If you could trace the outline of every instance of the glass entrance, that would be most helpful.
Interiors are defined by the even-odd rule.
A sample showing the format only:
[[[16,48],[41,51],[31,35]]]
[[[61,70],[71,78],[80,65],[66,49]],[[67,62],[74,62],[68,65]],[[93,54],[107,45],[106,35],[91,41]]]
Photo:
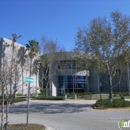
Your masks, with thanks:
[[[87,82],[88,84],[87,80],[88,81],[86,76],[77,76],[73,75],[75,76],[67,75],[69,76],[59,76],[59,89],[64,89],[64,91],[68,93],[69,92],[77,92],[75,93],[82,92],[86,92],[87,86]]]

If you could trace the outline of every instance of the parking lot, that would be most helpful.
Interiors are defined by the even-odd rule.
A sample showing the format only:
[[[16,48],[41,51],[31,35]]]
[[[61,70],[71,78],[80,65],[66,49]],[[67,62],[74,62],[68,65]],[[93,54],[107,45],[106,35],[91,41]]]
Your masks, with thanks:
[[[53,128],[57,130],[119,130],[118,125],[118,121],[122,119],[129,119],[130,117],[129,115],[130,111],[129,109],[124,110],[126,109],[120,110],[121,109],[115,110],[95,110],[90,107],[97,101],[93,100],[75,100],[55,101],[40,101],[32,100],[30,101],[29,116],[29,123],[33,123],[42,124],[47,126],[51,126]],[[23,103],[17,103],[11,106],[10,105],[9,123],[26,123],[26,102],[21,102]]]

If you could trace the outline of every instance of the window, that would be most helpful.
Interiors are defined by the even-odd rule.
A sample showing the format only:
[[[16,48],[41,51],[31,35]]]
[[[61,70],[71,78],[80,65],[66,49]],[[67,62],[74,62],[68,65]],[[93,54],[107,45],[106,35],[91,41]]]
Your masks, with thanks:
[[[87,84],[87,80],[86,76],[73,76],[70,75],[66,76],[59,76],[59,88],[62,89],[63,89],[67,92],[73,92],[75,90],[80,90],[78,89],[82,90],[81,89],[84,91],[85,91]]]
[[[65,61],[60,61],[58,64],[58,68],[61,69],[75,69],[76,68],[75,65],[76,67],[75,62],[74,60],[68,61],[67,61],[63,60]]]

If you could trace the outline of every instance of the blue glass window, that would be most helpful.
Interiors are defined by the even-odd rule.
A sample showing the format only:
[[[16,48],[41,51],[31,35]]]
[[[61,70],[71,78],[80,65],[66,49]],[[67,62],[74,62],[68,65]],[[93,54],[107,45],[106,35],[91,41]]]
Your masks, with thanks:
[[[76,89],[85,89],[87,82],[86,76],[73,76],[70,75],[66,76],[59,76],[59,88],[62,89],[64,88],[68,93],[69,90]]]

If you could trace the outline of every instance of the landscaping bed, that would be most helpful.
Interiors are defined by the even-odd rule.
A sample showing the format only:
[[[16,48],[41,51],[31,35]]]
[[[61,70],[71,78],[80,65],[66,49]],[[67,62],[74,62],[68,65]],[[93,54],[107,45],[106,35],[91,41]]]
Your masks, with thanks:
[[[129,107],[130,107],[130,102],[128,101],[127,101],[120,99],[113,99],[113,103],[112,101],[111,103],[109,99],[101,99],[99,100],[98,100],[94,106],[94,108],[100,108],[98,109],[102,108],[100,109],[111,108],[121,108],[124,107],[122,108]]]
[[[8,126],[8,130],[44,130],[47,128],[45,126],[37,124],[29,124],[28,126],[25,124],[9,124]]]

